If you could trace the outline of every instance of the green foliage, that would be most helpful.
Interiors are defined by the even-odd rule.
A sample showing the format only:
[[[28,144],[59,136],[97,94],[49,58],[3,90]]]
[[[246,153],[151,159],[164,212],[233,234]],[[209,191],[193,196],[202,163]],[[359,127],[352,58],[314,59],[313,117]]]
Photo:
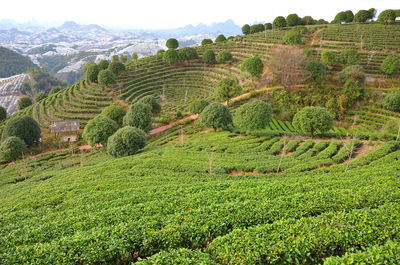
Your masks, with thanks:
[[[163,53],[163,61],[164,61],[170,64],[174,64],[178,62],[179,60],[179,55],[177,51],[173,49],[170,49]]]
[[[387,121],[382,128],[382,130],[381,132],[384,137],[388,137],[388,138],[392,135],[397,135],[399,131],[400,121],[400,120],[397,120],[391,119]]]
[[[303,43],[302,37],[300,33],[296,31],[292,30],[291,30],[284,35],[283,40],[285,44],[292,45],[299,45]]]
[[[85,127],[82,136],[85,141],[90,145],[93,146],[96,144],[101,144],[106,147],[108,138],[112,135],[117,131],[119,127],[117,123],[113,120],[105,116],[99,115],[89,121]]]
[[[306,69],[310,74],[310,76],[313,82],[317,84],[319,84],[325,79],[326,75],[326,68],[324,64],[318,61],[312,61],[307,64]]]
[[[6,119],[7,117],[7,112],[5,108],[1,106],[0,107],[0,121],[2,121]]]
[[[388,23],[386,24],[392,23],[396,21],[397,14],[395,10],[388,9],[381,12],[378,17],[378,21]]]
[[[354,49],[346,49],[341,52],[339,56],[339,61],[343,66],[347,66],[360,64],[361,60],[361,55]]]
[[[215,43],[220,43],[226,41],[226,37],[222,34],[220,34],[220,36],[219,34],[215,40]]]
[[[13,117],[7,121],[3,130],[2,135],[2,141],[9,137],[14,136],[18,137],[25,142],[27,146],[31,146],[34,143],[38,142],[41,136],[41,130],[39,124],[35,120],[28,116],[16,116],[18,117]]]
[[[117,75],[122,72],[126,69],[124,64],[118,61],[113,61],[109,64],[108,69],[109,70],[115,74],[116,75]]]
[[[104,70],[108,68],[109,64],[109,61],[107,60],[103,60],[105,59],[101,60],[98,62],[98,67],[99,65],[100,69]]]
[[[341,84],[345,84],[350,81],[355,82],[359,87],[363,86],[366,78],[363,67],[359,65],[351,65],[349,66],[348,66],[341,71],[339,75]]]
[[[107,150],[108,154],[109,154],[115,157],[119,157],[136,154],[140,149],[144,148],[146,142],[145,139],[145,133],[141,130],[137,128],[129,126],[127,126],[117,130],[113,135],[108,138]]]
[[[348,23],[353,22],[354,18],[354,15],[352,11],[348,10],[340,12],[337,14],[332,22],[333,23],[340,23],[338,24],[344,23]]]
[[[238,84],[236,79],[232,77],[233,78],[227,78],[223,79],[217,84],[215,94],[217,99],[225,101],[237,95],[241,92],[242,88]]]
[[[275,18],[273,22],[273,28],[275,29],[279,29],[287,26],[286,21],[286,20],[283,16],[279,16]]]
[[[208,101],[202,100],[193,100],[188,106],[190,113],[195,114],[200,114],[204,109],[206,107],[210,104]]]
[[[106,86],[108,86],[112,84],[116,83],[116,78],[114,73],[110,70],[106,69],[107,70],[101,70],[98,75],[98,80],[99,84]]]
[[[255,100],[257,101],[252,101],[245,104],[239,107],[235,113],[234,120],[234,124],[239,127],[249,130],[265,129],[269,123],[271,119],[272,109],[271,105],[270,105],[265,102],[261,100]]]
[[[203,39],[201,43],[201,46],[205,46],[213,44],[213,41],[210,39]]]
[[[175,264],[184,265],[199,265],[197,264],[205,265],[217,265],[207,254],[203,253],[199,250],[193,250],[180,248],[178,249],[173,249],[170,251],[162,251],[144,260],[141,260],[135,264],[138,265],[156,265],[160,264],[167,265],[177,265]]]
[[[25,142],[19,138],[14,136],[10,136],[3,141],[0,146],[0,160],[1,160],[5,162],[9,162],[14,161],[19,158],[23,156],[22,155],[26,154],[27,150]]]
[[[47,94],[44,93],[44,92],[40,92],[34,95],[36,96],[34,98],[36,103],[37,102],[38,102],[46,98],[47,98]]]
[[[131,105],[127,113],[123,119],[123,125],[125,126],[129,126],[138,128],[142,130],[146,133],[147,133],[151,130],[152,126],[152,119],[151,106],[147,104],[141,103],[136,103]]]
[[[361,11],[357,12],[354,18],[354,22],[360,23],[364,23],[368,21],[369,19],[373,19],[371,17],[372,15],[370,11],[368,10],[359,10]],[[374,14],[373,17],[375,16]]]
[[[107,117],[114,121],[120,126],[122,126],[123,120],[123,118],[126,114],[126,110],[120,106],[118,105],[113,104],[113,105],[108,106],[103,109],[100,115]]]
[[[49,95],[52,95],[62,90],[62,87],[58,86],[53,86],[55,87],[52,87],[49,93]]]
[[[18,109],[18,110],[22,110],[31,105],[32,105],[32,100],[28,97],[23,97],[19,99],[17,103]]]
[[[316,21],[310,16],[306,16],[301,19],[302,20],[302,24],[307,25],[312,25],[316,24]]]
[[[383,101],[383,104],[384,108],[385,108],[392,111],[400,112],[400,91],[396,91],[398,92],[392,92],[386,95]]]
[[[165,50],[161,49],[159,49],[156,54],[158,56],[163,56],[163,55],[165,52]]]
[[[166,43],[166,47],[169,49],[177,49],[179,47],[179,43],[176,39],[172,38],[168,39]]]
[[[4,47],[0,47],[0,78],[3,78],[8,77],[28,71],[31,68],[36,67],[30,59]]]
[[[292,29],[292,31],[297,32],[300,34],[307,34],[309,32],[307,27],[299,25],[298,26],[294,26]]]
[[[151,108],[151,112],[154,114],[159,114],[161,110],[161,106],[159,102],[158,98],[152,95],[147,95],[139,100],[139,102],[149,105]]]
[[[115,62],[120,62],[119,57],[118,55],[113,55],[112,58],[112,60],[110,61]]]
[[[178,52],[178,56],[180,60],[184,61],[188,61],[198,59],[198,54],[196,49],[191,47],[184,47],[186,48],[179,49]]]
[[[22,94],[26,94],[25,95],[30,92],[32,91],[32,89],[29,83],[28,82],[24,82],[21,86],[21,90]]]
[[[242,69],[248,72],[249,72],[252,77],[260,78],[262,73],[263,73],[264,65],[261,59],[257,56],[253,56],[253,57],[248,58],[242,63],[241,68]]]
[[[262,32],[266,29],[265,28],[263,24],[255,24],[251,26],[250,29],[250,34],[259,33],[257,32]]]
[[[319,107],[306,107],[301,110],[295,114],[292,124],[297,130],[306,133],[310,133],[313,137],[315,132],[319,131],[321,133],[329,132],[328,131],[333,128],[333,118],[332,114],[328,112],[325,108]]]
[[[204,51],[202,59],[203,62],[206,63],[211,64],[216,62],[215,54],[213,50],[209,49],[211,50],[208,50]]]
[[[216,131],[218,127],[219,128],[223,129],[227,129],[230,124],[232,124],[232,116],[228,108],[223,105],[219,103],[213,103],[204,108],[199,117],[199,122],[202,126],[211,127]]]
[[[223,50],[224,51],[220,51],[216,57],[216,62],[219,63],[224,63],[228,61],[231,61],[233,57],[232,58],[232,54],[229,51]]]
[[[400,63],[399,59],[396,55],[390,54],[392,55],[388,55],[382,63],[380,67],[381,71],[385,73],[386,74],[390,75],[398,73],[400,69]]]
[[[245,36],[246,35],[250,34],[250,26],[247,24],[245,24],[242,28],[242,32]]]
[[[335,53],[331,51],[327,50],[323,50],[321,53],[321,59],[322,63],[324,63],[328,68],[329,69],[333,69],[337,61]]]
[[[85,80],[88,82],[96,82],[98,77],[99,71],[100,73],[100,68],[97,64],[93,63],[89,63],[85,68],[84,75],[85,73]]]
[[[286,19],[286,23],[288,27],[292,27],[294,26],[301,25],[302,23],[302,21],[300,17],[296,14],[289,14]]]
[[[131,56],[132,60],[135,61],[138,59],[138,54],[135,52],[133,52]]]
[[[121,55],[120,59],[122,62],[123,63],[124,63],[128,60],[127,56],[123,55]]]
[[[273,28],[272,23],[265,23],[264,26],[265,30],[272,30],[272,26]]]

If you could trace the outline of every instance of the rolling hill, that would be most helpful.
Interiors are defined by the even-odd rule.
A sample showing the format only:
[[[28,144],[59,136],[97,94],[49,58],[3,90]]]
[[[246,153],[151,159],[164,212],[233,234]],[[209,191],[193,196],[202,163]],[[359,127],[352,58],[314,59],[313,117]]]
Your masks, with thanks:
[[[28,58],[21,55],[13,51],[3,47],[0,47],[0,78],[4,78],[23,73],[30,69],[31,68],[35,67],[35,66],[32,61]]]

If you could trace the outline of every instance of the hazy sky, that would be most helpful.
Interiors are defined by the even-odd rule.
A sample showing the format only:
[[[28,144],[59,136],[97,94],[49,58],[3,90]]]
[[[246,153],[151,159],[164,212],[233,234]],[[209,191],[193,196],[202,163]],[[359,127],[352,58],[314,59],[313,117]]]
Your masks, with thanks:
[[[141,29],[173,28],[180,27],[190,24],[196,25],[200,23],[210,24],[214,22],[223,22],[231,18],[239,25],[256,21],[271,21],[278,15],[286,16],[291,13],[295,12],[302,17],[310,14],[314,19],[323,18],[330,21],[340,11],[351,9],[354,13],[361,9],[368,9],[372,7],[378,9],[378,13],[383,10],[389,8],[393,9],[400,8],[399,0],[335,0],[331,1],[317,0],[286,0],[280,1],[260,0],[143,0],[60,0],[2,0],[0,19],[13,19],[19,22],[23,22],[34,19],[40,22],[55,22],[59,24],[64,21],[71,20],[81,24],[97,24],[102,26]]]

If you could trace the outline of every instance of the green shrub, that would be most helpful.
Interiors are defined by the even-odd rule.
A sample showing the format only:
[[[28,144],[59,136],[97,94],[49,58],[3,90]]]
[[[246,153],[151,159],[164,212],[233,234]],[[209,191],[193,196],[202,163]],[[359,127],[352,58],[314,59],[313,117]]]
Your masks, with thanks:
[[[242,64],[241,68],[249,73],[253,77],[260,78],[264,68],[264,65],[261,59],[257,56],[252,56],[254,57],[247,58]]]
[[[251,26],[250,29],[250,34],[259,33],[257,32],[262,32],[266,29],[265,28],[263,24],[255,24]]]
[[[363,67],[359,65],[350,65],[352,66],[348,66],[341,71],[339,75],[340,81],[341,84],[345,84],[350,81],[354,82],[359,86],[363,86],[366,78]]]
[[[269,123],[271,119],[272,109],[271,105],[270,105],[265,102],[261,100],[252,101],[245,104],[239,107],[235,113],[234,120],[234,124],[239,127],[250,130],[265,129]]]
[[[177,51],[173,49],[170,49],[163,53],[163,61],[164,61],[170,64],[174,64],[178,62],[179,60],[179,56]]]
[[[100,115],[107,117],[114,121],[120,126],[122,126],[123,120],[123,118],[126,114],[126,110],[120,106],[116,105],[112,105],[105,107],[102,111]]]
[[[28,116],[17,116],[19,117],[14,117],[9,120],[5,125],[2,135],[3,142],[7,138],[13,136],[19,137],[21,139],[25,142],[27,146],[31,146],[33,143],[38,142],[41,136],[41,130],[39,124],[35,120]]]
[[[245,36],[246,35],[250,34],[250,26],[247,24],[245,24],[242,28],[242,32]]]
[[[203,253],[199,250],[192,250],[181,248],[177,249],[173,249],[169,251],[162,251],[144,260],[140,260],[134,264],[141,265],[156,265],[160,264],[167,265],[173,265],[177,264],[182,265],[199,265],[197,264],[206,265],[217,265],[207,254]]]
[[[108,70],[102,70],[99,72],[98,79],[99,84],[106,86],[111,85],[109,84],[114,84],[116,82],[115,78],[115,74],[111,71],[107,69]]]
[[[171,38],[167,40],[166,45],[168,49],[177,49],[179,47],[179,43],[176,39],[172,38]]]
[[[116,75],[117,75],[122,72],[125,71],[125,65],[122,63],[118,61],[114,61],[109,64],[108,69],[109,70],[115,74]]]
[[[310,74],[310,77],[313,82],[319,84],[323,81],[326,75],[326,68],[324,64],[320,62],[316,61],[312,61],[307,64],[306,69]]]
[[[400,62],[397,56],[390,54],[392,55],[388,55],[382,63],[380,68],[383,73],[390,75],[398,73],[400,69]]]
[[[227,129],[230,124],[232,124],[232,116],[228,108],[223,105],[219,103],[213,103],[204,108],[199,117],[199,122],[202,126],[211,127],[216,131],[218,127],[219,128],[223,129]]]
[[[329,130],[333,128],[333,118],[332,114],[328,112],[325,108],[319,107],[306,107],[301,110],[295,114],[292,124],[297,130],[306,133],[310,133],[313,138],[315,132],[318,131],[322,133],[328,132]]]
[[[206,50],[203,54],[202,61],[205,63],[211,64],[216,62],[215,55],[214,51],[212,50]]]
[[[108,68],[109,64],[109,62],[110,61],[106,60],[102,59],[104,60],[100,60],[98,64],[98,65],[100,68],[100,69],[104,70]]]
[[[237,80],[233,77],[231,78],[225,78],[223,79],[217,84],[215,92],[216,98],[225,101],[237,95],[241,92],[242,89],[237,82]]]
[[[152,126],[152,117],[151,108],[152,107],[147,104],[142,103],[138,102],[139,103],[132,104],[123,119],[123,125],[125,126],[129,126],[138,128],[142,130],[146,133],[147,133],[151,130]]]
[[[228,51],[224,51],[226,50],[219,52],[217,56],[216,57],[216,62],[219,63],[224,63],[228,61],[232,60],[232,54]]]
[[[322,63],[324,63],[328,68],[329,69],[333,69],[337,61],[335,53],[331,51],[325,50],[324,49],[321,53],[321,59]]]
[[[108,154],[109,154],[115,157],[120,157],[134,154],[145,146],[145,133],[141,130],[137,128],[129,126],[126,126],[116,131],[113,135],[109,137],[107,147]]]
[[[101,144],[106,147],[108,138],[112,135],[117,131],[119,127],[117,123],[113,120],[105,116],[99,115],[89,121],[85,127],[83,134],[83,138],[89,145],[93,146],[96,144]]]
[[[196,50],[197,49],[195,49],[191,47],[186,47],[178,50],[178,55],[179,59],[183,61],[187,61],[194,60],[198,58],[198,54]]]
[[[301,25],[302,21],[300,17],[296,14],[291,14],[289,15],[288,15],[286,19],[286,23],[288,27],[292,27],[297,25]]]
[[[28,97],[23,97],[19,99],[17,103],[18,110],[22,110],[31,105],[32,105],[32,100]]]
[[[400,91],[396,91],[398,92],[393,92],[385,96],[383,103],[384,108],[385,108],[392,111],[400,112]]]
[[[14,161],[19,158],[27,152],[27,148],[25,142],[19,138],[14,136],[12,136],[7,138],[1,143],[0,148],[0,156],[1,160],[5,162],[9,162]]]
[[[159,114],[161,110],[161,106],[159,102],[158,98],[152,95],[147,95],[139,100],[139,102],[146,104],[148,104],[151,108],[151,112],[154,114]]]
[[[222,34],[220,34],[220,36],[219,34],[215,40],[215,43],[218,43],[226,41],[226,37]]]
[[[392,23],[396,21],[396,19],[397,15],[395,10],[388,9],[381,12],[378,17],[378,21],[384,22],[387,23]]]
[[[97,64],[93,63],[89,63],[85,68],[84,74],[86,82],[96,82],[98,77],[98,73],[100,72],[100,68]]]
[[[188,107],[190,112],[193,114],[199,114],[203,111],[205,107],[207,107],[210,103],[204,100],[195,100],[191,102]]]
[[[339,56],[339,62],[344,66],[356,65],[360,64],[361,60],[361,55],[354,49],[347,49],[343,51],[342,51]]]
[[[213,41],[210,39],[203,39],[201,43],[201,46],[205,46],[213,44]]]
[[[275,29],[279,29],[287,26],[287,24],[286,20],[283,16],[279,16],[275,18],[273,22],[273,28]]]

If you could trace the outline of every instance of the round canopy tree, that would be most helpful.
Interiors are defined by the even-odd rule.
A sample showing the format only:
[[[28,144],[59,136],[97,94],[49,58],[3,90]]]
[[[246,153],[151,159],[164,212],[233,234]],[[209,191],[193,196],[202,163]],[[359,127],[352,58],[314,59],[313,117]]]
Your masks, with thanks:
[[[272,26],[273,28],[272,23],[265,23],[264,26],[265,30],[272,30]]]
[[[252,56],[254,57],[247,58],[242,64],[242,69],[248,72],[253,77],[260,78],[264,68],[264,65],[261,59],[257,56]]]
[[[307,64],[306,69],[310,74],[310,77],[312,81],[316,84],[320,84],[324,79],[326,75],[326,68],[324,64],[318,61],[312,61]]]
[[[215,43],[218,43],[226,41],[226,37],[222,34],[220,34],[220,36],[219,34],[215,40]]]
[[[85,127],[83,134],[83,138],[89,145],[93,146],[96,144],[101,144],[106,147],[108,138],[112,135],[117,131],[119,127],[117,123],[113,120],[105,116],[99,115],[89,121]]]
[[[149,105],[151,108],[151,112],[154,114],[159,114],[161,110],[161,106],[159,102],[158,98],[152,95],[148,95],[139,100],[139,102]]]
[[[300,17],[296,14],[291,14],[289,15],[288,15],[286,19],[286,23],[288,27],[292,27],[297,25],[301,25],[302,21]]]
[[[400,112],[400,91],[396,91],[398,92],[393,92],[385,96],[383,103],[384,108],[385,108],[392,111]]]
[[[213,50],[206,50],[203,54],[203,55],[202,59],[204,63],[206,63],[211,64],[216,62],[215,54]]]
[[[339,61],[343,66],[347,66],[360,64],[361,60],[361,55],[354,49],[349,49],[342,51],[339,56]]]
[[[245,36],[246,35],[250,34],[250,26],[247,24],[245,24],[242,28],[242,32]]]
[[[145,133],[141,130],[137,128],[129,126],[127,126],[120,129],[108,139],[107,150],[109,154],[115,157],[120,157],[134,154],[145,146]]]
[[[281,28],[286,27],[287,23],[286,25],[286,19],[282,16],[278,16],[278,18],[277,16],[273,22],[273,27],[274,29],[278,29]]]
[[[217,63],[222,63],[232,60],[232,54],[228,51],[224,51],[226,50],[219,52],[217,56],[216,55],[216,59]]]
[[[163,53],[163,61],[164,61],[170,64],[174,64],[178,62],[179,60],[179,56],[177,51],[173,49],[170,49]]]
[[[90,63],[86,66],[84,74],[85,76],[85,80],[88,82],[96,82],[97,80],[98,74],[100,70],[100,68],[97,64],[93,63]]]
[[[115,78],[115,74],[111,71],[107,69],[108,70],[102,70],[99,72],[98,79],[99,84],[106,86],[108,86],[115,83],[116,82]]]
[[[180,60],[184,61],[188,61],[198,59],[198,54],[195,48],[191,47],[185,47],[183,48],[178,50],[178,56]]]
[[[167,40],[166,45],[168,49],[176,49],[179,47],[179,43],[178,40],[174,39],[175,38],[171,38]]]
[[[98,64],[98,66],[99,66],[101,70],[103,70],[107,69],[109,65],[109,61],[107,60],[103,60],[105,59],[101,60],[100,60]]]
[[[250,130],[263,129],[268,125],[271,119],[272,109],[271,105],[267,104],[266,102],[261,100],[252,101],[245,104],[239,107],[235,113],[234,124],[239,127]]]
[[[35,120],[28,116],[17,116],[19,117],[14,117],[9,120],[6,124],[3,130],[2,136],[2,140],[4,140],[8,137],[13,136],[19,137],[21,139],[25,142],[27,146],[31,146],[33,143],[38,142],[41,136],[41,130],[39,124]]]
[[[291,30],[284,35],[283,40],[285,44],[292,45],[299,45],[303,43],[302,37],[300,33],[294,30]]]
[[[353,82],[360,87],[363,86],[366,78],[363,67],[359,65],[351,65],[342,70],[339,75],[341,84],[345,84],[349,82]]]
[[[331,113],[322,107],[306,107],[301,110],[295,114],[292,123],[296,130],[306,133],[310,133],[313,138],[315,132],[318,131],[322,133],[328,132],[329,130],[333,128],[333,117]]]
[[[370,16],[370,12],[367,10],[360,10],[359,13],[358,11],[354,17],[354,22],[359,23],[364,23],[368,21],[366,20],[368,20]]]
[[[108,69],[109,70],[115,74],[116,75],[117,75],[122,72],[125,71],[125,65],[122,63],[118,61],[114,61],[109,64]]]
[[[100,115],[107,117],[111,119],[116,122],[119,126],[122,126],[123,118],[126,114],[126,110],[120,106],[116,105],[112,105],[105,107],[102,111]]]
[[[204,100],[195,100],[191,102],[188,107],[190,112],[193,114],[199,114],[203,111],[205,107],[207,107],[210,103]]]
[[[257,32],[262,32],[266,29],[265,28],[263,24],[255,24],[251,26],[250,29],[250,34],[259,33]]]
[[[218,99],[225,101],[227,100],[229,103],[229,99],[237,95],[241,92],[242,89],[237,82],[238,81],[234,78],[225,78],[220,81],[217,85],[215,94]]]
[[[1,106],[0,107],[0,121],[2,121],[6,119],[7,117],[7,112],[5,108]]]
[[[199,122],[202,126],[211,127],[216,131],[218,127],[219,128],[223,129],[227,129],[230,124],[232,124],[232,116],[228,108],[223,105],[219,103],[213,103],[204,108],[199,117]]]
[[[142,103],[138,102],[139,103],[132,104],[127,112],[127,113],[123,119],[123,125],[125,126],[129,126],[138,128],[142,130],[146,133],[147,133],[151,130],[152,126],[152,118],[151,107],[147,104]]]
[[[390,54],[392,55],[388,55],[382,63],[380,69],[381,67],[381,71],[388,75],[390,75],[398,73],[400,68],[400,63],[398,58],[396,55]]]
[[[0,156],[2,161],[9,162],[14,161],[19,158],[24,154],[26,154],[27,150],[26,145],[23,140],[17,137],[13,136],[12,136],[5,139],[0,146]]]
[[[333,69],[336,63],[336,56],[334,52],[326,50],[323,50],[321,53],[321,60],[328,68],[329,69]]]
[[[201,43],[201,46],[205,46],[213,44],[213,41],[210,39],[203,39]]]
[[[18,110],[20,110],[24,109],[29,106],[32,105],[32,100],[28,97],[23,97],[19,99],[17,103]]]
[[[378,21],[384,22],[387,23],[392,23],[396,21],[396,19],[397,15],[395,10],[388,9],[381,12],[378,17]]]

